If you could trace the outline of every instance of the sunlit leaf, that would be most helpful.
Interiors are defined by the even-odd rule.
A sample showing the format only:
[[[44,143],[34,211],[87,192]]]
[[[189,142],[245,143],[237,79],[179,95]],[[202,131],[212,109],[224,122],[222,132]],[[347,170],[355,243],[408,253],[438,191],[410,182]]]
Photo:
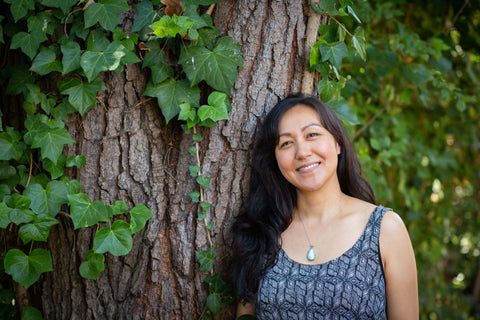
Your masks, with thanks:
[[[95,236],[94,241],[94,249],[95,253],[102,253],[109,252],[113,255],[118,256],[125,255],[129,253],[133,245],[132,234],[130,230],[130,225],[124,221],[118,220],[113,223],[112,227],[106,227],[99,230]]]

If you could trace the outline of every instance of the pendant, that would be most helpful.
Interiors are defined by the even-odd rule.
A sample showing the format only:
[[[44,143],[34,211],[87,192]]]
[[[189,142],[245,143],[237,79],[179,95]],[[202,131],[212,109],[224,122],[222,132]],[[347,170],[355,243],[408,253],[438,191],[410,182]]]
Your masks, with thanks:
[[[307,258],[310,262],[311,261],[315,260],[315,252],[313,248],[314,247],[311,247],[308,252],[307,254]]]

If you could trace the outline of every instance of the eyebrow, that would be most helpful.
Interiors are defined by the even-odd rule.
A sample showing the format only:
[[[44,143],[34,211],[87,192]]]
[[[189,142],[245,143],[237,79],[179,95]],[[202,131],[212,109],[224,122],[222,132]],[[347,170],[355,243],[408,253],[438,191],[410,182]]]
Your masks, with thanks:
[[[324,127],[320,124],[316,123],[313,123],[309,124],[303,127],[301,130],[304,131],[308,128],[313,126],[317,126],[322,128]],[[291,136],[291,133],[287,132],[279,134],[279,137],[286,136]]]

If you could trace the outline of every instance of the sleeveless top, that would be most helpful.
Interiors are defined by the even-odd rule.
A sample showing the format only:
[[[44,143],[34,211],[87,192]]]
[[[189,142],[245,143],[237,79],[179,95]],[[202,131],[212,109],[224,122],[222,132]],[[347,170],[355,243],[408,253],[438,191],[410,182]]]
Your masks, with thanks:
[[[273,267],[268,271],[260,282],[255,304],[256,316],[258,320],[276,319],[323,319],[327,320],[340,319],[387,319],[386,312],[385,278],[382,260],[380,254],[379,239],[381,222],[385,212],[392,210],[379,205],[373,211],[362,234],[352,247],[339,257],[322,264],[312,265],[303,264],[290,259],[284,251],[280,249],[277,259]]]

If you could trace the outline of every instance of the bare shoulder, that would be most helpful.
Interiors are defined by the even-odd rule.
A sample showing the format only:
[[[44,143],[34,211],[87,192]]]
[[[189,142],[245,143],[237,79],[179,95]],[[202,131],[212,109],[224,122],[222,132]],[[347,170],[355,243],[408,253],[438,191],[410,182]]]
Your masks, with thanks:
[[[386,240],[394,240],[406,235],[408,238],[408,233],[405,225],[402,219],[396,212],[389,210],[385,214],[382,221],[381,228],[380,237]]]

